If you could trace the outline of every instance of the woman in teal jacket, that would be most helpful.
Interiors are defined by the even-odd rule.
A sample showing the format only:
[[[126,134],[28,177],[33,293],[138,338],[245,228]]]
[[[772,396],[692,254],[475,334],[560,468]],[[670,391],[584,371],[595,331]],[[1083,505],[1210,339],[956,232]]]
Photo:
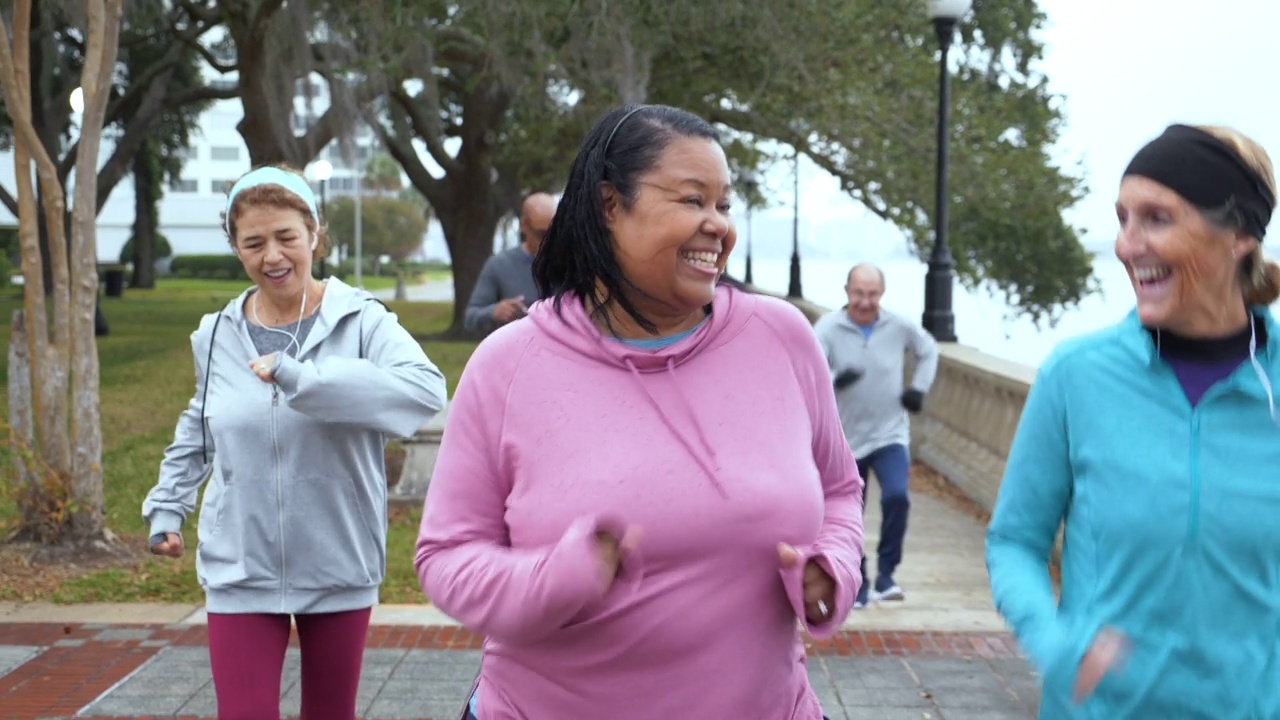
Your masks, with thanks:
[[[1270,159],[1258,144],[1227,128],[1174,125],[1138,152],[1123,175],[1116,207],[1120,226],[1115,251],[1133,280],[1137,309],[1115,326],[1062,344],[1042,366],[1023,410],[988,533],[986,558],[996,606],[1044,678],[1040,719],[1280,719],[1280,419],[1273,390],[1280,379],[1280,327],[1266,308],[1280,296],[1280,267],[1265,260],[1260,247],[1276,203],[1276,183]],[[1047,567],[1057,531],[1064,521],[1061,596],[1056,600]]]

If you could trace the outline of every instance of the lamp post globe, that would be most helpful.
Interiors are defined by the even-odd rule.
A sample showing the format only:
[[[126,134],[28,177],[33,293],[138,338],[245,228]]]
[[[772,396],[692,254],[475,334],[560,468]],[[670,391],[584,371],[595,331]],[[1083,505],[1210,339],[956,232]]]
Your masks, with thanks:
[[[312,173],[315,179],[321,182],[325,182],[332,177],[333,167],[331,163],[327,160],[321,159],[312,164]]]
[[[929,10],[930,18],[934,20],[943,19],[949,19],[954,22],[964,16],[971,8],[972,4],[972,0],[932,0],[929,4]]]

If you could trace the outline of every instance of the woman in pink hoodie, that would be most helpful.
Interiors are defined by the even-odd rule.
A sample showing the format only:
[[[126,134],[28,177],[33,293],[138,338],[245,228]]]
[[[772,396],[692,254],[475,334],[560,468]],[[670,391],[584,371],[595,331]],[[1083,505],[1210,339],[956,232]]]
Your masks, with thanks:
[[[860,585],[862,482],[840,426],[826,361],[804,316],[782,300],[749,294],[716,283],[735,243],[729,170],[716,133],[707,122],[677,108],[641,105],[612,110],[588,134],[572,166],[565,193],[533,267],[544,299],[532,305],[528,319],[501,328],[479,346],[463,373],[450,412],[424,510],[415,563],[424,592],[441,610],[488,639],[470,715],[481,720],[709,718],[741,720],[819,720],[824,716],[808,680],[799,624],[819,640],[839,630]]]

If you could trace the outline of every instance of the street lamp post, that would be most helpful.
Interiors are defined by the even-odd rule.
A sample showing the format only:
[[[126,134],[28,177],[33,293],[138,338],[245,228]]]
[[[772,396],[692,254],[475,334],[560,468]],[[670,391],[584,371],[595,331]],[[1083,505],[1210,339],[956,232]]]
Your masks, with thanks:
[[[935,236],[925,281],[925,298],[922,325],[939,342],[956,342],[955,319],[952,306],[955,262],[947,243],[948,219],[948,144],[950,128],[949,110],[950,100],[950,74],[948,64],[949,51],[957,23],[970,9],[972,0],[930,0],[930,13],[940,48],[939,71],[939,106],[937,132]]]
[[[319,183],[320,191],[321,216],[327,221],[327,212],[326,191],[327,181],[332,177],[333,165],[327,160],[322,159],[315,162],[312,166],[312,174]],[[327,247],[325,254],[320,257],[320,279],[326,278],[326,261],[328,253]]]
[[[790,276],[788,296],[792,298],[802,298],[800,263],[798,244],[799,212],[799,153],[796,149],[794,159],[793,174],[794,178],[793,201],[793,249],[790,266]]]
[[[753,211],[754,199],[759,186],[759,180],[755,172],[747,169],[743,174],[742,181],[746,193],[747,237],[745,268],[743,282],[749,285],[753,284],[752,251],[753,219]]]

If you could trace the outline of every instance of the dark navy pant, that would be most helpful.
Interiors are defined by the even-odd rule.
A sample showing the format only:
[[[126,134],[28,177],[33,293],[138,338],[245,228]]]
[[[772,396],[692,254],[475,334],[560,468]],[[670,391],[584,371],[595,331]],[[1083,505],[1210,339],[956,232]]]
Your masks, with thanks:
[[[877,569],[879,578],[889,579],[902,560],[903,545],[907,529],[910,502],[908,495],[909,456],[906,446],[894,444],[876,450],[857,460],[858,471],[864,481],[863,501],[866,502],[866,485],[869,473],[874,474],[881,490],[882,524],[878,548]],[[870,582],[864,550],[861,570],[865,582]]]

